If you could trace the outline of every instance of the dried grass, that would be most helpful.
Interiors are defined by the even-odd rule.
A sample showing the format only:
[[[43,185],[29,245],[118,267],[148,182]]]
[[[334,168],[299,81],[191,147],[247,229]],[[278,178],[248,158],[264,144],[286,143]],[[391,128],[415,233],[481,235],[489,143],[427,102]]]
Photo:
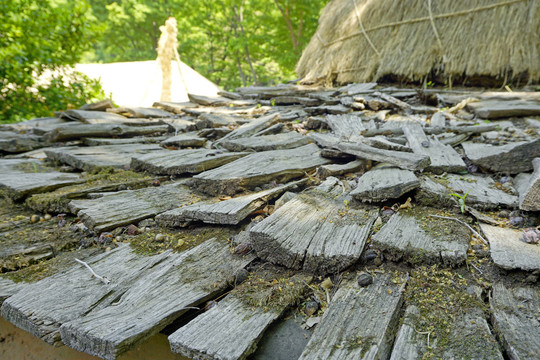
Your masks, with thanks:
[[[502,83],[509,83],[524,77],[526,82],[540,81],[540,0],[412,0],[406,1],[384,0],[332,0],[323,10],[317,31],[306,48],[296,68],[297,73],[306,83],[324,80],[338,83],[374,81],[388,75],[417,82],[421,82],[433,77],[447,81],[464,80],[476,77],[496,78]]]

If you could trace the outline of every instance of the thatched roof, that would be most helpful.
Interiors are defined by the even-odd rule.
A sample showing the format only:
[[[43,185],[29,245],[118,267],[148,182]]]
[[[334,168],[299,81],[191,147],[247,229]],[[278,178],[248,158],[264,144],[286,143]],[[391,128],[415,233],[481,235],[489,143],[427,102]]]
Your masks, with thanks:
[[[402,1],[386,0],[332,0],[324,9],[319,20],[319,27],[304,52],[296,68],[297,73],[306,82],[325,80],[341,83],[373,81],[387,76],[412,81],[436,80],[454,82],[467,82],[487,78],[496,79],[498,83],[521,82],[535,82],[540,80],[540,1],[530,0],[455,0],[449,1],[413,0]]]

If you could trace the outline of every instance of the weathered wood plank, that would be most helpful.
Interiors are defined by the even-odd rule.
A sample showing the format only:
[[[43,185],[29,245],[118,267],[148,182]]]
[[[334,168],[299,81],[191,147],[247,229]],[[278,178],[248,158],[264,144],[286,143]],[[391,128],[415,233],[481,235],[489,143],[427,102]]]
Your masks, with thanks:
[[[540,211],[540,158],[535,158],[533,162],[534,171],[524,189],[520,193],[520,198],[519,203],[520,209],[531,211]]]
[[[298,96],[289,96],[285,95],[287,96],[278,96],[271,99],[271,101],[275,105],[295,105],[297,104],[305,106],[315,106],[319,105],[323,102],[319,100],[314,98]]]
[[[163,134],[169,131],[169,125],[139,126],[131,126],[120,124],[115,124],[103,123],[101,124],[76,124],[75,126],[63,127],[59,127],[43,135],[45,140],[51,142],[66,141],[79,139],[85,137],[128,137],[150,135],[159,134]]]
[[[258,185],[265,184],[273,180],[279,183],[283,183],[295,178],[302,177],[308,172],[320,165],[328,164],[330,161],[319,156],[319,148],[314,144],[310,144],[294,149],[269,151],[251,154],[235,161],[215,169],[203,172],[193,177],[194,185],[201,191],[212,194],[223,194],[232,195],[240,191],[245,187],[254,187]]]
[[[258,152],[265,151],[287,149],[291,149],[306,145],[310,142],[307,137],[303,136],[296,132],[286,132],[283,133],[272,135],[257,136],[245,138],[241,138],[219,141],[219,144],[230,151],[246,151],[250,150]]]
[[[60,119],[64,118],[89,124],[108,123],[124,123],[128,121],[126,117],[119,115],[111,113],[99,111],[73,110],[67,110],[64,112],[60,113]]]
[[[540,115],[540,101],[530,101],[521,99],[515,100],[508,99],[503,101],[499,100],[485,100],[477,102],[472,102],[467,105],[468,109],[480,117],[488,119],[495,119],[508,117],[529,116]]]
[[[191,102],[199,104],[205,106],[216,106],[214,107],[222,106],[227,106],[231,105],[238,106],[246,106],[255,105],[257,102],[250,100],[234,100],[227,98],[219,96],[214,97],[202,96],[204,95],[187,94]]]
[[[137,156],[133,156],[130,167],[137,171],[147,171],[154,174],[171,175],[177,175],[189,173],[200,173],[226,164],[248,155],[248,153],[236,152],[226,152],[220,150],[204,149],[188,149],[186,150],[163,150]]]
[[[540,308],[540,295],[537,288],[525,287],[510,288],[499,282],[494,285],[490,299],[490,304],[492,315],[491,317],[494,329],[498,335],[504,348],[510,359],[526,359],[530,360],[537,359],[540,352],[540,323],[537,315]]]
[[[19,153],[29,151],[43,147],[42,138],[38,136],[27,134],[20,134],[15,132],[7,131],[0,131],[0,152],[15,153]]]
[[[340,138],[347,139],[351,141],[360,136],[365,131],[374,127],[376,124],[368,122],[363,122],[361,116],[350,114],[346,115],[330,115],[326,116],[324,120],[327,125],[331,128],[333,133]]]
[[[430,159],[430,165],[426,168],[434,173],[453,172],[458,172],[466,170],[466,166],[460,155],[450,146],[444,145],[434,137],[428,138],[425,134],[420,124],[416,123],[410,123],[403,126],[404,133],[414,153],[421,155],[427,155]]]
[[[157,102],[154,102],[152,107],[161,108],[171,113],[180,114],[182,114],[184,109],[189,108],[196,108],[198,105],[194,103],[190,102],[173,102],[161,101]]]
[[[110,108],[105,111],[111,113],[124,115],[128,117],[135,118],[170,118],[176,116],[171,113],[167,111],[157,108],[130,107],[125,107],[114,108]]]
[[[130,348],[157,333],[184,313],[187,307],[197,306],[225,291],[234,281],[236,272],[250,263],[255,256],[239,256],[231,254],[227,244],[211,239],[192,249],[180,254],[171,254],[166,260],[156,264],[147,271],[141,273],[124,293],[114,292],[114,302],[108,306],[103,306],[92,309],[86,316],[73,318],[61,326],[60,330],[63,342],[74,349],[104,358],[112,360]],[[133,270],[124,268],[124,271],[134,272]]]
[[[290,305],[297,301],[304,289],[310,281],[310,277],[297,275],[290,277],[274,277],[276,284],[272,286],[270,282],[265,286],[269,287],[262,290],[275,297],[279,297],[279,286],[288,294],[286,299],[268,300],[272,303],[258,306],[250,303],[247,292],[252,285],[251,281],[258,282],[263,279],[254,278],[241,285],[211,309],[169,336],[172,351],[191,358],[196,358],[230,360],[242,360],[255,351],[258,341],[270,324],[279,318]],[[265,274],[267,279],[270,274]]]
[[[136,136],[138,137],[124,138],[86,138],[82,139],[84,145],[89,146],[117,145],[134,144],[153,144],[160,143],[165,140],[169,138],[168,136]]]
[[[48,169],[43,172],[41,163],[37,160],[15,159],[10,160],[4,159],[0,159],[0,189],[6,189],[6,195],[13,199],[18,200],[28,195],[38,193],[50,191],[65,186],[84,182],[78,174],[74,174],[52,171]]]
[[[160,142],[160,145],[164,147],[201,147],[205,145],[208,139],[199,136],[197,132],[190,132],[188,133],[184,133],[176,136],[170,137]]]
[[[322,105],[314,107],[308,107],[304,108],[305,112],[311,115],[326,114],[333,114],[337,115],[344,114],[351,112],[350,108],[341,104],[336,104],[338,105]]]
[[[367,172],[361,176],[358,182],[358,186],[349,194],[355,198],[362,201],[375,202],[381,202],[390,199],[395,199],[421,186],[420,182],[412,171],[395,168],[376,168]]]
[[[277,197],[287,190],[294,189],[306,181],[300,180],[294,182],[252,194],[238,197],[223,201],[201,202],[168,211],[157,216],[155,220],[159,223],[169,227],[175,227],[184,226],[193,221],[200,221],[213,224],[234,225],[238,224],[255,211],[261,208],[271,200]]]
[[[137,154],[143,154],[155,151],[161,151],[164,149],[156,144],[127,144],[123,145],[110,145],[86,147],[64,147],[44,150],[49,159],[69,165],[75,168],[87,171],[95,169],[110,167],[125,169],[128,168],[131,162],[131,158]]]
[[[269,127],[279,120],[279,114],[270,114],[268,115],[262,116],[247,123],[241,126],[223,137],[220,141],[228,140],[252,136],[260,131]]]
[[[454,193],[463,196],[467,194],[465,200],[466,204],[483,209],[492,209],[501,206],[512,208],[517,208],[518,204],[518,197],[508,193],[496,187],[495,181],[489,177],[485,177],[472,175],[458,175],[450,174],[441,178],[425,176],[421,178],[421,188],[415,199],[424,205],[452,207],[457,205],[458,198],[449,194]]]
[[[540,246],[527,243],[521,240],[523,232],[518,230],[502,228],[480,223],[480,227],[488,240],[490,244],[490,250],[491,256],[495,264],[500,267],[508,270],[513,269],[519,269],[532,271],[540,269]]]
[[[191,204],[201,199],[190,192],[188,187],[179,183],[174,183],[157,187],[145,188],[137,190],[129,190],[105,195],[96,199],[78,200],[74,200],[69,203],[70,210],[78,216],[88,228],[94,229],[95,232],[100,232],[137,222],[182,205]]]
[[[379,149],[360,143],[341,143],[336,146],[338,150],[358,157],[370,160],[389,163],[406,170],[421,170],[429,166],[430,160],[428,156],[405,152]]]
[[[303,268],[308,272],[323,274],[343,270],[355,262],[360,256],[377,214],[369,209],[351,209],[343,201],[347,198],[340,197],[343,190],[336,178],[328,178],[325,182],[315,189],[299,194],[250,230],[250,237],[258,256],[273,263],[296,269]]]
[[[536,139],[531,141],[510,143],[505,145],[496,146],[487,144],[465,142],[462,145],[468,158],[475,164],[495,172],[503,172],[512,174],[529,171],[533,169],[532,160],[540,155],[540,139]]]
[[[79,110],[96,111],[105,111],[110,108],[114,108],[114,105],[110,99],[107,99],[99,101],[92,103],[88,103],[80,107]]]
[[[23,289],[26,285],[23,283],[16,283],[6,278],[0,278],[0,307],[4,301],[8,298],[12,296]]]
[[[428,215],[438,213],[435,209],[415,207],[414,209],[407,209],[393,215],[390,219],[377,233],[372,236],[372,245],[383,251],[386,257],[392,260],[404,259],[411,263],[431,264],[442,263],[449,266],[456,266],[462,264],[466,259],[470,236],[469,230],[464,226],[452,220],[428,217]]]
[[[367,165],[367,160],[356,160],[343,164],[332,164],[320,166],[318,169],[318,174],[321,178],[325,179],[330,176],[335,176],[342,175],[348,173],[353,173],[365,169]]]
[[[379,275],[374,278],[374,283],[366,287],[361,288],[353,281],[344,282],[334,296],[299,360],[318,359],[387,359],[390,355],[392,342],[398,325],[402,294],[398,285],[394,284],[388,275]]]

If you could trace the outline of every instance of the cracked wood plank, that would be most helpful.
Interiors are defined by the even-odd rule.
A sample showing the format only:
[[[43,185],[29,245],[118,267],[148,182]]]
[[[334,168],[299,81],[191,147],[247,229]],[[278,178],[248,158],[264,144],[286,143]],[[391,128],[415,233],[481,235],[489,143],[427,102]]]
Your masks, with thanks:
[[[382,250],[387,258],[394,260],[404,259],[411,263],[433,264],[440,263],[450,266],[456,266],[462,264],[466,259],[470,236],[469,230],[464,226],[452,220],[428,217],[428,215],[435,212],[427,208],[416,207],[412,209],[402,210],[392,216],[388,222],[372,237],[372,245]]]
[[[136,190],[121,191],[110,194],[105,194],[97,199],[73,200],[68,205],[71,212],[76,214],[87,227],[92,229],[97,232],[106,231],[121,226],[132,224],[182,205],[192,204],[200,199],[191,192],[188,187],[179,182],[166,185]]]
[[[502,345],[510,359],[526,359],[530,360],[537,359],[540,352],[540,323],[538,320],[540,305],[540,295],[537,288],[525,287],[510,288],[499,282],[494,285],[490,299],[491,317],[494,329],[501,341]]]
[[[51,160],[66,164],[78,169],[89,171],[96,169],[110,167],[125,169],[129,168],[132,156],[139,154],[143,154],[155,151],[164,150],[157,144],[126,144],[124,145],[109,145],[86,147],[72,147],[50,148],[45,150],[46,155]]]
[[[124,107],[112,108],[105,110],[110,113],[119,114],[132,118],[170,118],[175,116],[172,113],[158,108],[131,107]]]
[[[16,283],[9,279],[5,278],[0,278],[0,307],[4,301],[18,292],[24,289],[26,285],[25,283]]]
[[[528,271],[540,270],[540,246],[533,244],[529,244],[521,240],[524,231],[502,228],[480,223],[480,227],[490,244],[490,250],[491,256],[495,264],[500,267],[507,270],[516,269],[520,269]]]
[[[251,154],[235,161],[212,170],[206,171],[194,176],[193,180],[195,187],[204,192],[211,194],[221,194],[232,195],[240,191],[245,187],[249,188],[268,183],[273,180],[279,183],[283,183],[295,178],[301,177],[318,166],[329,163],[330,161],[321,157],[319,148],[314,144],[309,144],[298,148],[287,150],[279,150],[269,151]]]
[[[169,130],[169,125],[137,126],[132,126],[120,124],[101,123],[103,124],[77,124],[67,127],[58,127],[44,135],[44,140],[51,142],[67,141],[74,140],[86,137],[129,137],[167,133]]]
[[[540,211],[540,158],[535,158],[533,162],[534,171],[523,188],[519,190],[520,196],[519,205],[521,209],[528,211]]]
[[[496,119],[508,117],[529,116],[536,116],[540,115],[540,101],[532,99],[531,100],[525,99],[507,99],[503,100],[495,99],[490,100],[485,100],[477,102],[472,102],[467,105],[468,109],[480,117],[487,119]]]
[[[160,331],[187,311],[187,307],[199,306],[208,300],[217,296],[224,292],[234,280],[236,272],[246,266],[253,260],[254,256],[240,256],[231,254],[229,246],[214,239],[210,239],[198,246],[179,254],[171,253],[168,258],[156,264],[147,271],[139,273],[136,280],[122,293],[115,292],[113,304],[93,309],[84,316],[75,318],[63,323],[60,329],[62,340],[65,344],[75,349],[110,360],[116,359],[121,354]],[[123,270],[133,272],[130,268]]]
[[[357,187],[350,193],[355,199],[370,202],[381,202],[390,199],[395,199],[421,186],[420,182],[412,171],[395,168],[376,168],[367,172],[359,178]]]
[[[488,144],[466,142],[462,144],[465,153],[472,162],[477,165],[495,172],[511,173],[512,174],[529,171],[533,169],[532,160],[540,155],[540,138],[535,140],[511,143],[504,145],[496,146]]]
[[[65,112],[61,112],[59,118],[61,119],[66,118],[70,120],[77,121],[88,124],[111,123],[125,123],[130,121],[126,117],[116,114],[106,112],[98,111],[76,110],[66,110]]]
[[[324,122],[329,126],[334,134],[340,138],[349,140],[350,141],[360,137],[363,132],[375,127],[375,124],[372,122],[364,122],[360,116],[352,114],[346,114],[344,115],[329,115],[324,118]]]
[[[240,138],[228,140],[222,140],[218,143],[229,151],[257,151],[255,152],[265,151],[297,148],[304,145],[308,145],[309,141],[307,137],[303,136],[296,132],[287,132],[273,135],[256,136],[245,138]]]
[[[0,152],[15,153],[20,153],[34,150],[43,147],[42,138],[38,136],[29,134],[20,134],[15,132],[9,131],[0,131]]]
[[[336,146],[337,149],[345,153],[350,154],[365,159],[381,162],[386,162],[406,170],[422,170],[431,164],[428,156],[405,152],[380,149],[376,148],[360,143],[341,143]]]
[[[89,146],[117,145],[132,144],[153,144],[160,143],[170,137],[167,136],[140,136],[142,137],[120,138],[86,138],[82,139],[84,145]]]
[[[208,139],[199,136],[197,132],[190,132],[170,137],[161,141],[160,145],[164,147],[201,147],[205,145]]]
[[[188,149],[184,150],[165,150],[157,151],[146,154],[133,156],[130,167],[137,171],[147,171],[154,174],[169,175],[177,175],[189,173],[200,173],[224,165],[247,155],[249,153],[241,152],[230,152],[218,150],[206,149]]]
[[[376,275],[373,283],[367,287],[359,287],[355,281],[344,281],[334,296],[301,356],[298,360],[321,359],[360,359],[364,360],[373,359],[387,359],[390,355],[392,344],[398,326],[400,309],[402,302],[402,294],[399,285],[393,283],[388,275]]]
[[[243,360],[256,350],[258,342],[267,328],[276,320],[283,315],[286,309],[297,301],[312,278],[304,275],[296,275],[287,278],[275,276],[276,284],[268,289],[274,297],[279,297],[278,287],[282,286],[287,293],[294,293],[281,301],[272,299],[268,301],[276,303],[259,306],[252,305],[246,298],[251,295],[243,293],[245,287],[249,292],[250,281],[257,281],[257,278],[252,278],[232,291],[229,295],[210,310],[199,316],[168,337],[172,351],[191,358],[217,359],[224,360]],[[267,273],[265,277],[272,276]]]
[[[222,141],[235,139],[240,138],[250,137],[263,130],[269,127],[275,123],[279,120],[279,114],[273,113],[274,114],[265,115],[253,120],[239,127],[226,135],[216,143],[218,144]]]
[[[403,130],[408,142],[414,153],[421,155],[427,155],[430,159],[430,165],[426,168],[434,173],[453,172],[458,172],[466,170],[466,166],[460,155],[450,146],[444,145],[433,136],[429,138],[426,136],[420,124],[416,123],[408,123],[403,126]]]
[[[294,182],[252,194],[238,197],[223,201],[201,202],[168,211],[161,214],[156,217],[157,222],[169,227],[187,226],[190,222],[197,221],[214,224],[235,225],[239,223],[255,211],[262,208],[271,200],[277,197],[287,190],[294,189],[306,181],[300,180]]]
[[[467,193],[466,204],[482,209],[493,209],[502,206],[510,208],[517,208],[518,204],[518,197],[508,193],[496,187],[495,181],[489,177],[485,177],[472,175],[459,175],[449,174],[443,177],[425,176],[421,178],[421,186],[416,198],[421,204],[434,206],[438,207],[442,206],[449,207],[457,206],[457,200],[451,193],[459,194],[462,196]]]
[[[343,191],[336,178],[329,178],[317,188],[300,194],[282,206],[271,215],[253,227],[250,231],[250,237],[258,256],[273,263],[296,269],[303,268],[307,271],[314,273],[325,274],[343,270],[357,261],[361,254],[373,223],[377,216],[373,210],[360,208],[356,209],[350,208],[343,202],[348,198],[341,196]]]

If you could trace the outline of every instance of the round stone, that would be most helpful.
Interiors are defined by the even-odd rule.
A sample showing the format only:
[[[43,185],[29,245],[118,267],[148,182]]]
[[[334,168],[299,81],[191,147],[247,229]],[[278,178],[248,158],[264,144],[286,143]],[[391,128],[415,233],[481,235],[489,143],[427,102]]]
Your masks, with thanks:
[[[306,315],[311,316],[316,313],[319,309],[319,304],[315,301],[308,301],[305,306],[304,311]]]
[[[366,273],[362,273],[358,275],[357,280],[358,284],[360,287],[364,287],[368,286],[373,283],[373,278],[370,274]]]

